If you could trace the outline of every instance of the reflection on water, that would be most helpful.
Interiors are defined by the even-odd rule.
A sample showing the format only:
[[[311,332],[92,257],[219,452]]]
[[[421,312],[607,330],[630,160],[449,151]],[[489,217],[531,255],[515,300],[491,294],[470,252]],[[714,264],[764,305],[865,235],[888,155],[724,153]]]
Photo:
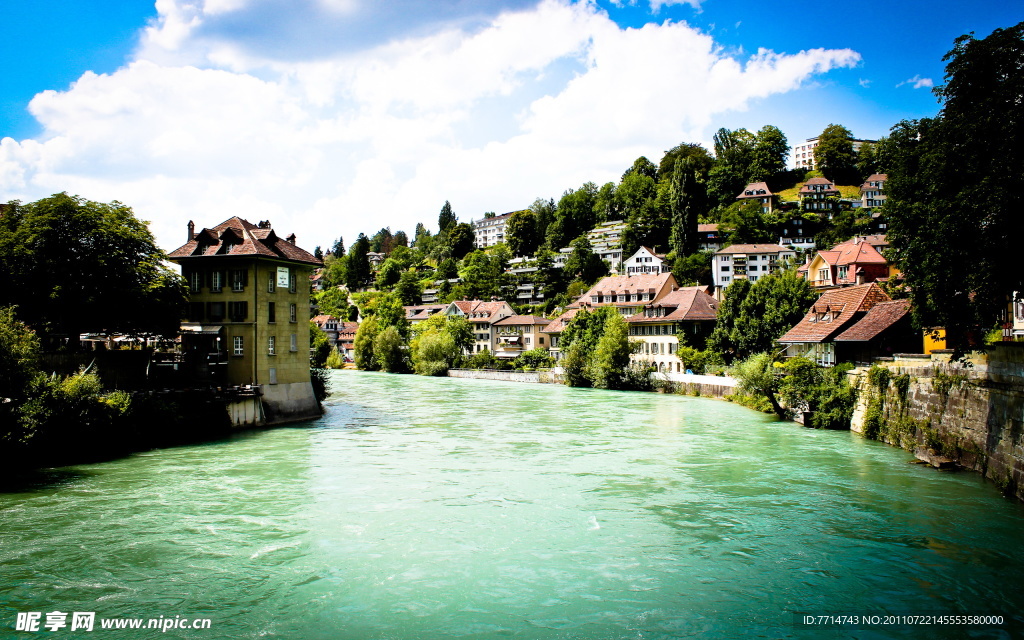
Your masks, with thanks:
[[[337,371],[327,416],[304,427],[259,432],[224,442],[150,452],[123,460],[52,472],[0,496],[0,596],[5,626],[12,627],[16,611],[96,611],[99,617],[209,616],[211,631],[169,631],[167,638],[538,638],[815,637],[818,633],[794,626],[792,612],[1019,614],[1024,598],[1010,581],[1024,572],[1020,535],[1024,513],[971,474],[949,474],[906,464],[906,453],[844,433],[808,431],[723,402],[698,398]],[[920,631],[908,627],[830,633],[835,637],[911,637]],[[930,628],[928,636],[962,637],[965,630]]]

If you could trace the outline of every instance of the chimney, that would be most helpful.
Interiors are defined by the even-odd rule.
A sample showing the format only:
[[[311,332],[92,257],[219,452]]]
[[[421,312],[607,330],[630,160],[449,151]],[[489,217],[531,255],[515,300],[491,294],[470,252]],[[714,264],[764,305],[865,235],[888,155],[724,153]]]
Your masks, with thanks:
[[[195,237],[195,226],[194,222],[190,220],[187,225],[188,229],[188,236],[187,240],[188,242],[192,241]]]

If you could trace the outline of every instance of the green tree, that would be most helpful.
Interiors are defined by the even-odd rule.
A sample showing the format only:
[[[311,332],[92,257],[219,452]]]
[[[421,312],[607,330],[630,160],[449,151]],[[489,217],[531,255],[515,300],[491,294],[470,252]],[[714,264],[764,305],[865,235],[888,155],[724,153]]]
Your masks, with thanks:
[[[715,251],[707,250],[694,253],[684,257],[676,257],[673,263],[672,272],[677,282],[682,286],[709,285],[713,283],[711,265]]]
[[[374,344],[378,331],[378,320],[376,316],[369,316],[360,323],[354,338],[353,347],[355,364],[358,369],[371,371],[378,369],[378,364],[374,355]]]
[[[602,334],[598,341],[590,364],[588,373],[595,387],[609,389],[622,389],[626,387],[626,375],[630,365],[630,356],[633,350],[629,340],[629,332],[628,325],[619,313],[608,314],[605,322]]]
[[[540,238],[537,234],[537,222],[535,213],[530,210],[516,211],[510,216],[506,226],[505,236],[507,245],[513,256],[533,256],[540,246]]]
[[[959,36],[946,57],[945,84],[935,90],[943,105],[937,118],[898,123],[890,137],[894,147],[887,185],[890,257],[900,269],[912,294],[914,319],[919,326],[945,326],[949,345],[960,352],[968,347],[971,337],[990,327],[1001,317],[1013,292],[1024,290],[1024,274],[1016,260],[1020,238],[1024,238],[1024,171],[1024,127],[1024,21],[979,40],[972,35]]]
[[[407,369],[405,361],[405,346],[398,330],[395,326],[388,326],[379,331],[373,342],[374,359],[381,370],[390,373],[404,373]]]
[[[337,258],[345,257],[345,248],[343,239],[340,235],[332,246],[330,253]]]
[[[367,254],[370,250],[370,241],[364,234],[359,234],[357,240],[352,246],[346,259],[345,272],[345,284],[350,291],[355,291],[365,286],[371,280],[372,272]]]
[[[878,172],[875,150],[876,145],[868,143],[863,143],[857,155],[856,168],[860,183],[864,181],[871,175]]]
[[[670,185],[671,234],[670,239],[671,249],[679,256],[688,256],[697,252],[698,242],[698,221],[700,216],[707,212],[706,168],[700,162],[688,157],[673,164],[673,172]]]
[[[857,157],[853,150],[852,133],[844,126],[830,123],[819,136],[818,143],[814,151],[817,167],[822,173],[836,184],[851,184],[856,181],[857,170],[856,165]]]
[[[316,323],[311,321],[310,324],[310,336],[309,340],[310,354],[310,364],[311,368],[324,368],[328,357],[332,350],[333,350],[328,336]]]
[[[727,234],[731,244],[746,244],[769,243],[777,240],[777,220],[774,214],[763,212],[760,203],[750,200],[734,202],[722,212],[719,224],[719,230]]]
[[[26,400],[32,380],[39,374],[38,359],[39,343],[34,333],[15,317],[15,307],[1,307],[0,312],[0,426],[0,448],[11,441],[21,440],[16,423],[16,409]]]
[[[659,207],[658,192],[658,183],[645,171],[627,171],[616,191],[618,206],[626,222],[626,227],[621,244],[624,256],[632,255],[641,245],[663,250],[667,248],[670,222],[668,208]]]
[[[19,317],[42,336],[57,334],[67,335],[73,349],[81,332],[158,333],[171,336],[178,332],[179,312],[186,299],[186,287],[181,277],[162,265],[165,255],[156,245],[146,223],[137,219],[130,208],[116,201],[108,204],[94,202],[62,193],[27,204],[9,202],[0,218],[0,306],[17,305]]]
[[[771,125],[766,125],[757,132],[751,155],[750,162],[747,172],[747,182],[772,182],[786,170],[788,156],[790,149],[787,139],[780,129]]]
[[[755,353],[746,359],[736,364],[731,371],[732,376],[738,380],[740,391],[766,398],[770,404],[773,411],[782,419],[786,419],[788,415],[787,411],[779,404],[778,395],[781,382],[776,374],[776,369],[773,357],[769,352]]]
[[[378,270],[375,285],[378,290],[389,290],[397,284],[401,277],[402,271],[400,264],[396,261],[389,258],[383,262]]]
[[[553,199],[545,200],[538,197],[530,207],[530,210],[535,214],[536,226],[536,237],[542,242],[546,241],[549,226],[555,218],[557,207]],[[560,247],[552,247],[556,249]]]
[[[578,279],[586,283],[593,283],[608,273],[608,268],[604,261],[593,252],[591,244],[585,236],[581,236],[572,242],[571,246],[573,250],[563,268],[564,275],[569,279]]]
[[[402,305],[410,306],[420,304],[423,290],[422,284],[415,273],[410,271],[405,271],[401,275],[398,283],[395,285],[394,292],[401,302]]]
[[[452,210],[450,203],[446,200],[439,214],[438,223],[439,229],[439,233],[443,234],[457,223],[457,219]]]
[[[735,360],[741,339],[742,325],[740,324],[742,316],[742,305],[749,293],[752,283],[746,279],[736,279],[723,290],[721,303],[718,308],[715,326],[707,341],[708,349],[720,354],[728,362]]]
[[[445,375],[449,369],[459,366],[463,360],[463,354],[473,344],[473,334],[471,325],[465,318],[458,316],[449,316],[439,313],[414,326],[411,348],[414,369],[417,374],[430,376]]]
[[[475,234],[471,225],[467,223],[458,223],[448,229],[445,235],[445,245],[450,256],[455,259],[460,259],[473,250],[475,242]]]

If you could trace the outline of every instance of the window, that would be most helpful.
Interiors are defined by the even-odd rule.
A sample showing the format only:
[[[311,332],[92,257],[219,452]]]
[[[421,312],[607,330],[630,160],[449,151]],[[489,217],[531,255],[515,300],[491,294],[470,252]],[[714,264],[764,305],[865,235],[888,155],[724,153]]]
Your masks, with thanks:
[[[731,267],[727,265],[723,265],[722,267],[721,265],[721,271],[724,272],[729,272],[731,269]]]
[[[731,277],[729,276],[721,276],[721,282],[726,283],[727,283],[731,281]]]
[[[244,355],[244,343],[243,336],[233,336],[233,355],[238,356]]]
[[[218,322],[224,319],[225,313],[225,302],[209,302],[207,308],[207,315],[212,322]]]
[[[247,270],[241,269],[243,270],[231,270],[231,281],[232,291],[236,292],[240,292],[244,291],[244,288],[247,283]]]
[[[202,272],[194,271],[189,274],[189,278],[190,290],[193,293],[198,293],[201,291],[202,281]]]
[[[211,292],[221,292],[223,288],[223,271],[216,270],[211,272],[211,284],[210,288]]]
[[[244,322],[247,318],[247,301],[230,301],[228,310],[231,321],[236,322]]]
[[[297,344],[297,334],[293,333],[290,336],[290,351],[295,353],[298,349]]]
[[[276,306],[274,302],[268,302],[268,323],[276,323]]]
[[[271,270],[268,274],[268,293],[275,293],[276,288],[275,285],[276,284],[275,279],[275,273]]]
[[[293,269],[289,269],[289,293],[296,293],[297,289],[296,275]]]
[[[268,369],[269,377],[269,384],[275,385],[277,384],[277,380],[276,367],[272,367]]]
[[[297,321],[297,305],[293,303],[289,307],[289,321],[293,323]]]
[[[276,336],[269,336],[268,341],[268,355],[276,355]]]

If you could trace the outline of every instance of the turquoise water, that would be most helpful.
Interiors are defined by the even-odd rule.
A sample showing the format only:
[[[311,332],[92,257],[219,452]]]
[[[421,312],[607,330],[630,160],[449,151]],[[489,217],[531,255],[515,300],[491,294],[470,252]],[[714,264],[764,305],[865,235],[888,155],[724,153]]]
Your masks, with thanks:
[[[1024,510],[970,473],[953,474],[907,464],[909,454],[847,433],[806,430],[722,401],[689,397],[335,371],[335,391],[324,419],[298,426],[247,434],[223,442],[148,452],[127,459],[59,470],[0,498],[0,637],[335,638],[462,638],[1013,637],[1014,630],[927,627],[801,628],[793,614],[983,614],[1022,618]],[[98,618],[210,618],[206,630],[15,633],[16,612],[95,611]]]

